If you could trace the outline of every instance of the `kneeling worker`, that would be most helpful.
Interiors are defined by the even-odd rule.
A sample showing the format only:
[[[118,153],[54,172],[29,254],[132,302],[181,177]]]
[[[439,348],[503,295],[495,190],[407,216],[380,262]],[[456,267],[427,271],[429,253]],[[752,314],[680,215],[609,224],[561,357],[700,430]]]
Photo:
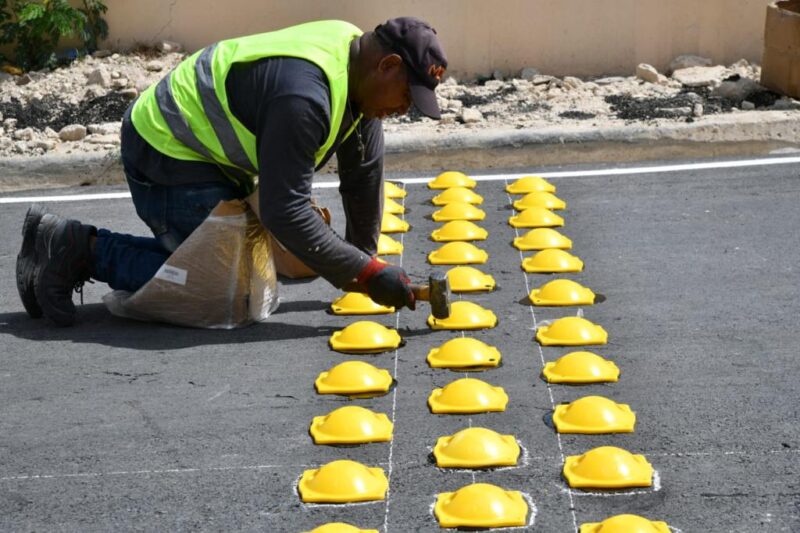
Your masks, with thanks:
[[[414,309],[415,303],[408,276],[401,267],[383,264],[375,259],[381,220],[384,144],[381,118],[408,112],[411,103],[432,119],[441,117],[434,92],[448,63],[434,29],[418,18],[394,18],[366,33],[343,21],[313,22],[273,32],[218,42],[190,56],[157,84],[145,91],[127,112],[122,125],[122,161],[136,212],[152,231],[154,238],[128,236],[45,213],[37,205],[28,210],[23,227],[23,242],[17,263],[17,285],[25,308],[33,318],[44,315],[60,326],[72,325],[77,315],[71,292],[89,279],[105,282],[112,288],[134,292],[151,279],[173,251],[199,226],[219,201],[247,197],[255,188],[255,175],[258,181],[261,222],[286,248],[338,289],[355,280],[377,303]],[[331,230],[310,206],[313,175],[336,153],[346,224],[344,239]]]

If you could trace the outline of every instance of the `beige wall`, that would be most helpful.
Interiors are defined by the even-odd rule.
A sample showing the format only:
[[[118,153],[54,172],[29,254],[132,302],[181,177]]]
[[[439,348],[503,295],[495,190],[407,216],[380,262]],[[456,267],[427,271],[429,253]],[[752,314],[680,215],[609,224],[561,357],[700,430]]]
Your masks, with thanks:
[[[767,0],[367,0],[285,1],[257,0],[107,0],[111,33],[108,45],[126,48],[138,43],[152,43],[165,39],[176,40],[192,51],[220,39],[266,31],[309,20],[337,18],[351,21],[363,29],[370,29],[387,18],[404,15],[413,15],[428,20],[441,35],[450,63],[450,72],[460,76],[487,74],[497,69],[514,74],[527,65],[555,75],[631,74],[639,62],[648,62],[663,71],[675,55],[690,53],[711,57],[715,62],[729,64],[741,58],[760,62]]]

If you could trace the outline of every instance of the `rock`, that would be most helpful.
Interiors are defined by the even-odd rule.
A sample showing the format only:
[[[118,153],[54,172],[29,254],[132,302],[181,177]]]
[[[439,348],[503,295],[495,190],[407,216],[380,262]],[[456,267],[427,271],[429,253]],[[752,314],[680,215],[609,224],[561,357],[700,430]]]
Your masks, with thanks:
[[[775,101],[775,102],[771,107],[771,109],[776,110],[800,110],[800,101],[788,97],[784,97]]]
[[[457,112],[462,110],[463,108],[463,104],[460,100],[454,99],[450,100],[447,100],[447,102],[445,108],[452,111]]]
[[[16,78],[16,84],[19,86],[24,86],[29,84],[33,82],[34,81],[32,76],[28,73],[26,73]]]
[[[160,72],[165,68],[165,64],[162,61],[155,60],[148,62],[145,66],[146,70],[152,72]]]
[[[111,58],[111,59],[115,61],[119,59],[120,58],[120,54],[118,53],[114,53],[110,56]]]
[[[111,86],[112,89],[119,90],[124,89],[128,87],[129,81],[127,78],[119,78],[113,80]]]
[[[181,52],[183,49],[182,45],[176,42],[172,41],[165,40],[160,42],[156,45],[156,49],[160,52],[164,54]]]
[[[574,77],[568,76],[564,78],[562,84],[564,88],[568,90],[572,90],[580,88],[584,84],[581,79]]]
[[[460,120],[465,124],[475,123],[483,121],[483,115],[479,110],[471,108],[463,108],[459,115]]]
[[[753,80],[748,78],[741,77],[735,80],[728,80],[724,81],[716,88],[712,92],[713,96],[724,98],[733,102],[737,105],[747,99],[752,93],[759,92],[764,90],[760,84]]]
[[[86,90],[84,94],[84,98],[89,99],[97,98],[105,95],[108,92],[100,86],[92,85]]]
[[[692,111],[692,115],[696,118],[702,117],[704,113],[704,108],[703,104],[699,103],[695,103],[693,106]]]
[[[110,86],[112,82],[112,79],[110,75],[105,69],[100,68],[94,70],[87,75],[87,85],[97,85],[106,88]]]
[[[0,150],[8,150],[13,145],[13,141],[7,137],[0,137]]]
[[[77,141],[81,140],[85,138],[87,134],[87,129],[82,125],[74,124],[63,127],[58,133],[60,140],[67,142],[73,141]]]
[[[119,135],[121,128],[121,122],[106,122],[108,123],[96,124],[92,124],[88,125],[87,129],[88,133],[92,134],[103,135]]]
[[[29,141],[33,139],[33,135],[34,133],[32,128],[26,128],[24,129],[16,130],[13,135],[13,138],[17,140]]]
[[[553,76],[548,75],[544,75],[538,74],[540,75],[535,75],[531,81],[535,86],[540,85],[548,84],[552,81],[558,79]]]
[[[33,143],[34,147],[40,149],[44,151],[49,151],[55,149],[56,143],[51,140],[38,140]]]
[[[110,56],[114,53],[112,50],[104,49],[103,50],[99,50],[95,51],[92,55],[92,57],[99,59],[105,58]]]
[[[662,86],[668,86],[671,84],[672,80],[663,74],[659,74],[658,77],[658,81],[657,83]]]
[[[52,139],[58,139],[59,137],[58,132],[49,127],[45,127],[44,134],[47,138]]]
[[[597,85],[604,86],[625,82],[627,78],[614,76],[615,77],[606,77],[593,80]]]
[[[442,124],[455,124],[457,119],[458,115],[454,113],[443,113],[439,122]]]
[[[502,71],[498,69],[499,70],[494,70],[492,74],[492,79],[501,81],[504,80],[504,75]]]
[[[28,151],[28,146],[27,142],[23,141],[17,141],[13,143],[13,149],[16,153],[20,153],[20,154],[24,153]]]
[[[540,71],[534,68],[530,67],[526,67],[521,70],[520,75],[521,79],[529,81],[533,81],[535,77],[541,75]]]
[[[90,144],[99,145],[108,145],[106,144],[116,145],[120,144],[120,139],[119,134],[111,134],[107,135],[93,135],[87,136],[83,141]]]
[[[120,72],[118,71],[112,71],[110,74],[112,79],[117,79],[121,77],[122,76]]]
[[[0,83],[13,80],[14,76],[5,72],[1,71],[0,72]]]
[[[127,89],[122,89],[119,93],[120,95],[129,100],[133,100],[138,97],[139,93],[139,91],[135,88],[125,88]]]
[[[713,65],[711,59],[700,56],[692,55],[681,55],[675,58],[674,58],[669,67],[669,71],[673,73],[678,70],[695,67],[705,67]]]
[[[458,81],[455,77],[451,76],[449,76],[440,84],[443,86],[454,86],[458,85]]]
[[[8,131],[14,130],[16,129],[17,119],[13,118],[6,118],[3,122],[3,124],[4,128]]]
[[[636,75],[638,78],[650,83],[659,83],[659,72],[651,65],[644,63],[637,65],[636,71]]]
[[[492,91],[497,91],[501,89],[505,86],[505,82],[498,80],[488,80],[484,85],[485,88]]]
[[[754,110],[756,109],[756,105],[752,102],[746,100],[741,102],[741,109],[744,111],[749,111]]]
[[[722,66],[705,67],[701,66],[697,66],[677,70],[673,73],[672,77],[683,85],[690,87],[704,87],[717,85],[725,75],[727,69]]]
[[[3,114],[4,113],[0,112],[0,123],[2,123],[4,118]]]

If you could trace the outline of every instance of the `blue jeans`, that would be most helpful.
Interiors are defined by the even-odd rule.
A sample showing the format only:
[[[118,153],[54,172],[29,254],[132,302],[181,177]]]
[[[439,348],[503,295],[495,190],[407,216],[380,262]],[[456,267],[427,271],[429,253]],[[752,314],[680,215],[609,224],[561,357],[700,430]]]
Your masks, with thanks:
[[[146,223],[155,237],[139,237],[111,232],[105,229],[98,229],[95,250],[93,279],[107,283],[112,289],[135,292],[151,279],[171,254],[205,219],[221,200],[229,200],[243,197],[233,184],[217,183],[165,186],[150,182],[125,172],[137,215]]]

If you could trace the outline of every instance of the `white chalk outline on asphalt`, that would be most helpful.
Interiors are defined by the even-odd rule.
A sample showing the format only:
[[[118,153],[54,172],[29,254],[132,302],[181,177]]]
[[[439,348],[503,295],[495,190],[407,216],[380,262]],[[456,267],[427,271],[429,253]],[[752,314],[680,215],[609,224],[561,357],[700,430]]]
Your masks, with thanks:
[[[517,174],[486,174],[470,176],[477,181],[505,181],[533,174],[546,178],[568,178],[629,175],[678,172],[698,170],[716,170],[720,169],[795,164],[800,163],[800,157],[780,157],[715,162],[636,167],[610,168],[606,169],[547,172],[538,173],[534,171]],[[0,204],[9,204],[43,202],[66,202],[130,198],[130,192],[116,192],[114,193],[100,193],[80,195],[64,195],[13,197],[6,197],[0,198]],[[407,185],[425,184],[433,178],[402,178],[396,179],[386,178],[390,181],[397,182]],[[325,181],[315,183],[311,186],[316,189],[338,188],[339,181]]]
[[[579,533],[579,527],[577,517],[577,513],[574,496],[571,490],[567,491],[569,507],[575,533]],[[563,469],[566,458],[560,433],[556,432],[556,436],[560,459],[559,470]],[[547,382],[546,389],[548,393],[551,406],[551,410],[555,411],[555,402],[552,390],[551,384]],[[546,362],[541,345],[536,342],[540,357],[541,367],[544,368]],[[527,274],[523,270],[522,274],[525,282],[526,294],[529,294],[531,290]],[[533,325],[536,326],[537,322],[535,312],[533,306],[529,306]],[[510,194],[506,194],[509,205],[513,205],[513,200]],[[518,249],[520,261],[524,261],[524,256],[522,251]],[[514,228],[515,235],[517,239],[520,235],[519,228]],[[507,187],[511,178],[505,178],[505,185]]]

